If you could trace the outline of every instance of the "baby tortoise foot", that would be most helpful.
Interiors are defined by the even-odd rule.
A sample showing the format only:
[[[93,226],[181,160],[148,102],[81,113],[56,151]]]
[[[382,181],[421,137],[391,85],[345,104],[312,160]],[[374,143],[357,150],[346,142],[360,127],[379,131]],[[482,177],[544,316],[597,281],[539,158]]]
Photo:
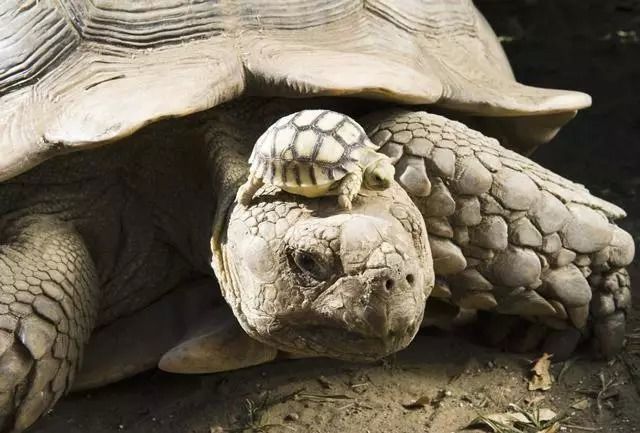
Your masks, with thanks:
[[[359,190],[362,183],[362,175],[358,172],[354,173],[350,173],[345,176],[340,183],[339,187],[338,196],[338,202],[341,208],[348,210],[352,210],[352,202],[357,195]]]
[[[250,204],[252,199],[255,194],[265,183],[260,178],[250,175],[246,183],[242,185],[239,189],[236,197],[236,201],[240,204],[246,206]]]

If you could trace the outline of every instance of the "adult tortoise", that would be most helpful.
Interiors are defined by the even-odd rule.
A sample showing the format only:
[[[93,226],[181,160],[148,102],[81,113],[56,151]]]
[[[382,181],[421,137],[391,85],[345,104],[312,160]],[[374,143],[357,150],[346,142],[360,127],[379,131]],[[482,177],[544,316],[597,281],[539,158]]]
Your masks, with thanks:
[[[625,314],[630,302],[628,275],[624,269],[634,256],[631,237],[611,222],[625,213],[462,124],[421,110],[437,111],[469,122],[524,154],[553,136],[560,126],[591,101],[582,93],[525,87],[515,81],[500,45],[483,17],[469,1],[188,2],[181,0],[155,2],[4,1],[0,6],[0,263],[0,431],[20,431],[29,426],[68,389],[103,385],[157,365],[178,372],[220,371],[272,360],[278,352],[316,354],[348,359],[375,359],[405,347],[420,327],[429,293],[455,311],[485,310],[521,316],[550,326],[549,338],[596,335],[594,340],[605,356],[616,352],[623,343]],[[248,178],[247,159],[256,140],[278,117],[306,108],[330,109],[358,118],[374,142],[395,164],[397,182],[384,191],[361,190],[348,213],[329,197],[309,199],[269,187],[260,189],[247,207],[233,204],[238,187]],[[234,313],[227,313],[217,287]],[[76,377],[84,351],[84,370]],[[389,103],[405,107],[388,111]]]

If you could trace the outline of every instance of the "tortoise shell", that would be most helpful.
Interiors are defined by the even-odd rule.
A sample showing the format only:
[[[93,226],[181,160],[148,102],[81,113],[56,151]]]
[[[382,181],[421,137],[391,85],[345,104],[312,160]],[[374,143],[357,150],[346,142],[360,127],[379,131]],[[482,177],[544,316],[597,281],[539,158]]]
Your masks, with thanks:
[[[375,153],[376,148],[370,141],[362,127],[347,115],[327,110],[304,110],[282,118],[273,124],[257,141],[250,159],[252,174],[265,182],[281,187],[320,187],[329,185],[342,178],[348,173],[362,168],[359,162],[364,150]]]
[[[516,82],[497,37],[470,0],[243,0],[160,0],[146,3],[134,0],[4,0],[0,6],[0,182],[58,154],[93,147],[121,138],[156,120],[195,113],[245,94],[260,96],[357,96],[410,104],[435,104],[458,112],[482,116],[517,127],[504,128],[508,133],[538,135],[545,141],[579,109],[590,105],[590,97],[582,93],[529,87]]]

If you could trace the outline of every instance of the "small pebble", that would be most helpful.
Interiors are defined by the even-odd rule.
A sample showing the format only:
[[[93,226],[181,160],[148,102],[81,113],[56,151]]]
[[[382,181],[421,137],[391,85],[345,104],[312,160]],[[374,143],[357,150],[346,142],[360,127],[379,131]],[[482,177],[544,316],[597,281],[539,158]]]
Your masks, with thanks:
[[[297,413],[289,413],[291,414],[287,414],[284,419],[287,421],[298,421],[300,417],[299,416]]]

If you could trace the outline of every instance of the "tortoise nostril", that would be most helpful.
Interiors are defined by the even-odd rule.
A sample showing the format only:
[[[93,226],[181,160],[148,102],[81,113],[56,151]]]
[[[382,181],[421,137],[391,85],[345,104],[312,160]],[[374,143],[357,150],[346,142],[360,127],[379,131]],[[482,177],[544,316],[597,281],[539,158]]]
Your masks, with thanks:
[[[413,274],[409,274],[406,276],[406,280],[411,286],[415,282],[415,278]]]
[[[395,286],[395,281],[392,279],[387,279],[385,283],[385,288],[388,290],[392,290]]]

